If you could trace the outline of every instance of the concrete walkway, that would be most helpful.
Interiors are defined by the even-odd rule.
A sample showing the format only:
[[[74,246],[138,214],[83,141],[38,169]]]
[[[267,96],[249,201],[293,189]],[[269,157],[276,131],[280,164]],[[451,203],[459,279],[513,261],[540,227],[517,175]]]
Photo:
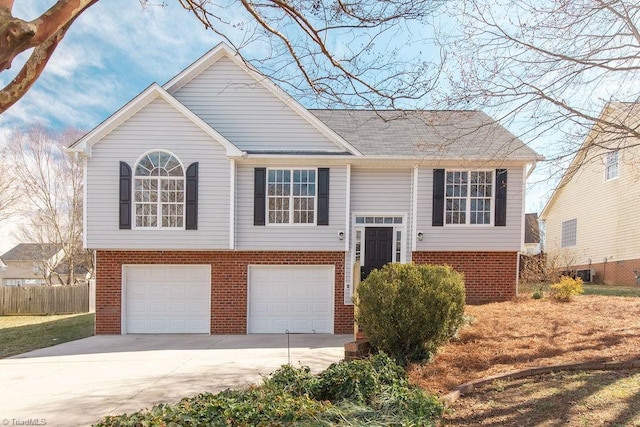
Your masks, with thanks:
[[[0,360],[0,426],[26,425],[67,426],[86,426],[96,422],[106,415],[137,411],[160,402],[173,403],[184,397],[204,392],[216,392],[229,388],[238,388],[256,382],[288,361],[287,335],[206,336],[202,335],[127,335],[123,336],[96,336]],[[319,335],[290,335],[290,359],[293,366],[307,365],[317,373],[344,356],[344,343],[353,340],[351,335]]]

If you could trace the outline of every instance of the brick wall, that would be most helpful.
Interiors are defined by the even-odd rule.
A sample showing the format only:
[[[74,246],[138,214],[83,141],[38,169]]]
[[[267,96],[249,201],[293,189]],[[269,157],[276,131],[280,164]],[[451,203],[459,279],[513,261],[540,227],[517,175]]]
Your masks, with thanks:
[[[413,252],[412,257],[413,262],[420,264],[447,264],[465,275],[466,302],[470,304],[476,304],[489,302],[510,300],[516,296],[517,258],[517,252]]]
[[[613,285],[628,286],[636,286],[637,284],[634,269],[640,273],[640,259],[632,259],[634,260],[614,261],[609,261],[606,263],[597,263],[573,266],[572,269],[578,270],[587,269],[591,269],[595,270],[595,278],[592,278],[592,282],[596,283]]]
[[[211,334],[245,334],[247,327],[247,273],[249,264],[295,265],[308,264],[320,265],[325,264],[335,266],[335,290],[334,333],[353,333],[353,306],[343,304],[344,298],[344,252],[255,252],[187,251],[96,251],[96,334],[121,334],[121,304],[122,264],[210,264],[212,272],[211,283]]]

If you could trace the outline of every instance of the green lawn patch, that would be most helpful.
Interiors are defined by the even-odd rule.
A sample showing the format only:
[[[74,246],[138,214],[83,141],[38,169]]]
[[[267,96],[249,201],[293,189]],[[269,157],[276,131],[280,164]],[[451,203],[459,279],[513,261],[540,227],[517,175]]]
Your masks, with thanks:
[[[480,388],[456,401],[445,416],[443,426],[533,426],[537,425],[596,426],[640,426],[640,370],[621,370],[619,371],[598,371],[560,372],[516,380],[506,381],[497,381]]]
[[[585,284],[583,286],[584,291],[584,295],[597,295],[612,296],[635,297],[640,297],[640,286],[630,287],[617,286],[607,285]]]
[[[88,337],[94,335],[95,314],[91,313],[82,314],[55,316],[0,316],[0,359],[34,350],[47,347],[66,342]]]

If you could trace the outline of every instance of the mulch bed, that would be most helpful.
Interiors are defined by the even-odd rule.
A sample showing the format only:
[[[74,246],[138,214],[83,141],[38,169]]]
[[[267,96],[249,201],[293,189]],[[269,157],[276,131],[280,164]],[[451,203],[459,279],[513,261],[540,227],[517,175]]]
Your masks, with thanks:
[[[568,303],[559,303],[546,299],[538,300],[523,298],[514,301],[466,307],[466,314],[471,317],[471,323],[462,328],[457,339],[442,348],[430,363],[410,366],[409,373],[411,381],[431,392],[442,394],[465,382],[515,370],[561,363],[620,361],[640,358],[640,298],[597,296],[580,296]]]

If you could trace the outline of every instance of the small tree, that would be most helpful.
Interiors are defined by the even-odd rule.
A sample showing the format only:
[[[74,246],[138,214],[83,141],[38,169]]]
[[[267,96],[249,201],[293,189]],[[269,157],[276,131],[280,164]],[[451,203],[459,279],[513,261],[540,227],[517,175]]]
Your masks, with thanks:
[[[439,347],[449,341],[456,333],[463,322],[465,295],[463,276],[448,266],[404,264],[388,264],[380,270],[375,270],[359,286],[356,293],[357,321],[365,331],[373,347],[390,355],[403,365],[408,362],[428,359]]]

